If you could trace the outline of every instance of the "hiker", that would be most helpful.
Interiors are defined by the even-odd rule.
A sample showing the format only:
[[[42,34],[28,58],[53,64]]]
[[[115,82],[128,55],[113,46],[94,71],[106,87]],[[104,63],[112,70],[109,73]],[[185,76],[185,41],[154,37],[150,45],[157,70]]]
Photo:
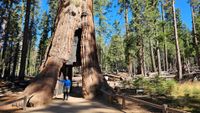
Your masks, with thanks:
[[[63,88],[63,100],[68,100],[69,92],[70,92],[71,82],[68,78],[67,75],[65,80],[61,80],[57,79],[61,82],[64,83]]]

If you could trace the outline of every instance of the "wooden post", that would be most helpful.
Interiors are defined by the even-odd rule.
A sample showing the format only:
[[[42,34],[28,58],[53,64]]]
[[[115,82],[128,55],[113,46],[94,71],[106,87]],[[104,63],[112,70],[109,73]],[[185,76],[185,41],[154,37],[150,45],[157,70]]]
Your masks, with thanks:
[[[77,87],[79,87],[79,82],[77,82]]]
[[[167,104],[163,104],[163,109],[162,113],[169,113],[167,111],[168,105]]]
[[[108,100],[111,105],[112,102],[112,96],[110,95],[108,95]]]
[[[122,109],[125,109],[125,103],[126,105],[125,100],[125,99],[126,98],[122,97]]]
[[[26,97],[25,95],[23,105],[23,110],[26,110],[27,99],[27,95]]]

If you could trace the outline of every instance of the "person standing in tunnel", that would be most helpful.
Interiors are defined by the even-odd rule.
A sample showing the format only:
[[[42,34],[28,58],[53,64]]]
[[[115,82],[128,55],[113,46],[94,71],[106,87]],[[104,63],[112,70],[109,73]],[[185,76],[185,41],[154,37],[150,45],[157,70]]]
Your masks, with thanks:
[[[57,79],[64,84],[63,87],[63,100],[68,100],[69,95],[71,86],[71,82],[68,78],[68,77],[67,75],[65,80],[61,80]]]

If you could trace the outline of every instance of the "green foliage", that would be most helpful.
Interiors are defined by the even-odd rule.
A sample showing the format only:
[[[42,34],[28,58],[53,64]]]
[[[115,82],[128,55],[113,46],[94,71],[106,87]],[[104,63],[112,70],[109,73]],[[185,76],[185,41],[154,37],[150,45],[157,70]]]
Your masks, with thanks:
[[[139,88],[146,88],[148,86],[149,82],[148,80],[147,80],[143,77],[138,77],[140,78],[136,78],[133,82],[134,89],[135,87],[136,89]]]
[[[103,38],[101,37],[97,37],[97,53],[100,65],[100,66],[103,71],[107,71],[108,65],[108,60],[107,55],[108,57],[108,51],[107,46],[106,46]]]
[[[164,80],[164,79],[157,76],[157,77],[154,78],[150,80],[151,79],[146,79],[142,77],[138,78],[137,79],[133,81],[133,86],[136,88],[142,88],[146,91],[145,92],[151,95],[170,95],[172,93],[173,89],[176,84],[177,83],[173,80]]]
[[[42,19],[40,25],[40,29],[42,32],[41,31],[41,36],[39,46],[38,54],[37,59],[38,65],[39,65],[41,64],[43,59],[44,59],[44,57],[48,43],[48,34],[50,30],[49,20],[49,16],[46,11],[45,13],[44,11],[43,17],[42,15]]]
[[[147,89],[151,95],[170,95],[173,89],[173,88],[176,84],[177,83],[173,80],[165,80],[162,78],[156,77],[155,79],[151,80],[149,85],[148,85]]]
[[[111,3],[110,0],[94,0],[94,7],[93,9],[95,18],[98,18],[96,19],[95,19],[96,29],[97,37],[107,37],[107,36],[109,33],[110,32],[109,27],[110,27],[108,23],[106,21],[107,19],[105,15],[108,13],[108,8],[109,8]]]
[[[123,69],[124,66],[125,68],[125,63],[124,65],[125,60],[124,51],[123,42],[122,38],[116,35],[112,37],[110,45],[108,51],[108,61],[110,66],[113,72],[114,71],[119,70],[119,69]]]
[[[49,19],[50,23],[50,26],[51,30],[50,28],[51,32],[51,36],[53,34],[55,27],[55,18],[56,18],[59,6],[59,1],[57,0],[48,0],[49,10],[49,17],[50,15]]]

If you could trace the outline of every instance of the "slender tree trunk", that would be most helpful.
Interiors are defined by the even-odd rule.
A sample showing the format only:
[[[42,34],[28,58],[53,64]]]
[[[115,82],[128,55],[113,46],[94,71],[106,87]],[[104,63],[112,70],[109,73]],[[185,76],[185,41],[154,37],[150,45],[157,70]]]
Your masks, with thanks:
[[[190,75],[190,60],[188,58],[187,62],[186,66],[187,65],[188,74],[189,73]]]
[[[162,16],[162,20],[163,24],[162,25],[162,29],[164,36],[164,70],[167,71],[168,71],[169,66],[168,61],[168,55],[166,41],[165,30],[165,26],[164,21],[165,23],[164,13],[163,4],[161,1],[161,8]]]
[[[5,30],[2,35],[4,40],[3,49],[2,59],[4,59],[6,55],[7,48],[8,44],[8,40],[9,36],[8,36],[10,32],[9,28],[10,26],[10,24],[11,12],[12,14],[11,10],[8,11],[8,16],[6,22],[7,20],[6,24],[7,23],[5,26]],[[10,10],[12,8],[13,1],[11,1],[9,5],[9,6]]]
[[[145,60],[145,52],[144,48],[145,50],[144,45],[144,40],[142,40],[142,51],[141,56],[142,54],[141,58],[142,56],[142,69],[141,67],[142,70],[141,71],[143,76],[147,75],[146,74]]]
[[[10,9],[8,12],[8,17],[6,26],[5,31],[5,35],[3,36],[4,38],[3,52],[2,56],[3,62],[3,66],[1,67],[5,68],[3,70],[3,75],[4,77],[2,78],[7,79],[10,75],[10,70],[11,62],[12,56],[11,58],[12,52],[12,44],[10,44],[9,37],[10,32],[10,28],[11,20],[10,22],[11,17],[11,13],[12,13]],[[11,10],[13,3],[13,1],[10,1],[9,7]],[[9,42],[10,47],[9,49],[8,44]],[[10,48],[10,52],[9,50]]]
[[[32,11],[31,24],[29,30],[29,34],[28,47],[28,52],[27,65],[27,75],[30,75],[30,66],[31,54],[32,44],[33,34],[32,33],[34,32],[32,32],[34,28],[33,29],[34,23],[35,15],[34,17],[35,10],[35,6],[32,7]],[[34,2],[33,4],[35,4]]]
[[[143,39],[142,38],[138,38],[137,46],[139,47],[137,53],[138,60],[137,73],[143,75],[141,76],[145,76],[145,67],[144,52],[144,48]],[[139,37],[141,37],[140,35]]]
[[[17,42],[14,54],[14,58],[12,71],[11,78],[12,82],[15,78],[15,74],[18,60],[19,44],[19,42]]]
[[[158,69],[157,69],[159,77],[161,74],[162,69],[161,64],[161,57],[160,53],[159,40],[156,40],[157,49],[156,47],[157,53],[157,62],[158,64],[157,65]],[[158,32],[157,27],[157,26],[155,26],[155,38],[157,35],[157,30]],[[156,19],[154,24],[156,25]]]
[[[158,66],[158,74],[160,77],[161,73],[161,69],[162,71],[161,66],[161,61],[160,54],[159,41],[157,41],[157,58],[158,62],[157,60]]]
[[[126,0],[124,1],[125,9],[124,13],[125,11],[124,16],[125,21],[126,35],[126,39],[129,39],[129,31],[128,18],[128,1]],[[133,69],[133,65],[131,56],[129,52],[129,50],[127,55],[128,65],[128,70],[129,76],[132,76],[133,72],[132,67]],[[128,46],[127,48],[129,48]]]
[[[194,43],[196,54],[197,63],[199,67],[200,70],[200,55],[198,43],[197,33],[196,29],[195,20],[195,15],[194,8],[191,3],[191,9],[192,17],[192,21],[193,33],[193,37]]]
[[[124,0],[125,7],[125,11],[124,16],[125,21],[126,35],[126,39],[129,39],[129,31],[128,18],[128,1],[126,0]],[[132,58],[131,57],[129,51],[128,52],[127,56],[128,64],[128,70],[129,76],[132,76],[133,72],[132,68],[133,68]],[[127,48],[129,48],[128,46]]]
[[[26,70],[27,72],[26,71],[27,75],[30,75],[30,66],[31,56],[32,42],[30,39],[30,43],[28,48],[28,52],[27,63],[27,68]]]
[[[31,0],[27,0],[26,8],[25,23],[23,37],[22,53],[21,58],[20,69],[19,74],[19,78],[20,80],[24,80],[25,74],[26,60],[27,62],[26,58],[27,59],[28,46],[29,38],[30,34],[29,36],[29,23],[31,4]]]
[[[11,76],[10,78],[11,72],[11,66],[13,59],[12,55],[13,57],[13,45],[10,41],[9,43],[10,47],[8,48],[11,49],[7,51],[9,51],[7,55],[9,57],[5,58],[7,59],[5,66],[4,74],[4,78],[7,80],[11,80]]]
[[[142,59],[141,55],[142,57],[141,52],[142,54],[141,50],[142,50],[140,46],[137,52],[137,56],[138,60],[137,58],[138,62],[137,69],[137,74],[143,74],[142,69]]]
[[[151,68],[153,72],[157,72],[156,71],[155,58],[153,49],[152,45],[152,41],[150,37],[149,38],[149,45],[150,49],[151,63]]]
[[[179,80],[183,79],[182,78],[182,68],[181,59],[179,45],[178,37],[177,24],[176,19],[175,4],[175,0],[171,1],[173,2],[172,6],[173,5],[172,7],[173,13],[174,22],[173,20],[174,24],[174,32],[176,47],[176,53],[177,65]]]
[[[3,21],[2,25],[3,23],[2,28],[2,35],[1,36],[3,37],[0,37],[4,40],[0,42],[1,47],[0,48],[1,56],[0,57],[1,63],[0,72],[0,76],[3,77],[3,72],[5,65],[4,63],[5,61],[4,57],[5,59],[5,50],[7,47],[6,48],[7,44],[5,44],[5,36],[6,32],[7,20],[3,20]]]

